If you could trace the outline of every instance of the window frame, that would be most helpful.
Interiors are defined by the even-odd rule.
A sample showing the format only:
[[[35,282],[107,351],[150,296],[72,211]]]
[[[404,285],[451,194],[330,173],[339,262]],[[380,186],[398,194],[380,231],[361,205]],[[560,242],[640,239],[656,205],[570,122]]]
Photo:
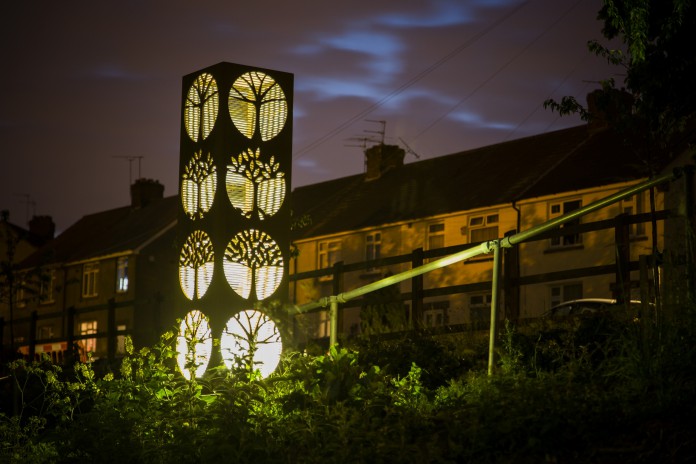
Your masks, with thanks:
[[[341,261],[342,257],[342,240],[338,239],[321,240],[317,242],[317,269],[328,269],[332,268],[334,264]]]
[[[129,256],[122,256],[117,258],[116,263],[116,293],[127,293],[129,289]]]
[[[93,298],[99,295],[98,287],[100,267],[98,262],[91,262],[89,263],[84,263],[82,269],[82,283],[81,294],[83,298]]]
[[[488,213],[469,216],[468,225],[468,243],[480,243],[498,239],[499,237],[500,225],[500,216],[498,212],[488,212]],[[495,233],[493,237],[488,237],[481,240],[478,239],[474,240],[472,233],[483,231],[489,231],[495,229]],[[471,224],[478,219],[482,220],[477,224]],[[492,235],[488,233],[484,235]]]
[[[582,199],[576,199],[554,201],[549,203],[549,220],[582,208]],[[583,243],[582,234],[576,233],[577,234],[559,235],[549,239],[549,246],[553,249],[561,249],[572,248],[582,246]],[[574,220],[560,226],[561,231],[565,227],[579,225],[581,222],[580,217]],[[569,208],[568,205],[572,204],[577,202],[577,207]],[[554,207],[559,207],[558,211],[554,213]]]

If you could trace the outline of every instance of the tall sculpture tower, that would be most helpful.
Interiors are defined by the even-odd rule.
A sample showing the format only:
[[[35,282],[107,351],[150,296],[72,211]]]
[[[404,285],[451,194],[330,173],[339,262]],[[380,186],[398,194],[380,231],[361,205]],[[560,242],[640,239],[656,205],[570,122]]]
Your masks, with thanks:
[[[264,351],[262,339],[273,323],[262,312],[254,311],[264,299],[286,299],[290,238],[290,210],[289,201],[291,172],[293,75],[286,73],[223,62],[183,77],[179,184],[181,200],[179,219],[180,245],[178,276],[185,308],[180,337],[180,366],[185,376],[201,376],[208,362],[203,358],[210,336],[221,336],[222,358],[227,362],[245,344],[254,352]],[[234,330],[257,336],[241,342]],[[187,356],[182,356],[185,338]]]

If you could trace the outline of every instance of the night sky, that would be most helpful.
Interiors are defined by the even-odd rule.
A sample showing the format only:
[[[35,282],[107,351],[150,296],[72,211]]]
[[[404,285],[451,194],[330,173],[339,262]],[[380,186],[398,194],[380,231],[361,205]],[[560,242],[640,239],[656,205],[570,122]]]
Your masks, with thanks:
[[[580,124],[579,118],[560,117],[542,107],[544,99],[572,95],[584,103],[586,94],[599,86],[598,81],[613,76],[620,82],[619,70],[587,52],[586,41],[601,38],[601,24],[595,19],[601,0],[504,0],[294,1],[74,0],[64,2],[22,0],[5,3],[0,17],[1,85],[4,94],[0,106],[0,209],[10,209],[10,221],[24,227],[31,215],[53,215],[59,233],[85,215],[129,204],[129,180],[144,177],[162,181],[167,196],[177,192],[182,75],[225,61],[294,73],[293,187],[363,172],[362,138],[377,137],[386,120],[385,142],[412,149],[405,162],[439,156]]]

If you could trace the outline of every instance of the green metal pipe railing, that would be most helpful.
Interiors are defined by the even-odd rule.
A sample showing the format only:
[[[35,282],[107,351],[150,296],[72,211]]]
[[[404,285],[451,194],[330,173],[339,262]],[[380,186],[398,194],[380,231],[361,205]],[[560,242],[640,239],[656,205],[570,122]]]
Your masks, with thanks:
[[[623,190],[578,209],[513,235],[499,239],[488,241],[404,272],[381,279],[361,287],[317,300],[317,301],[293,307],[296,313],[300,313],[329,306],[330,324],[330,344],[334,345],[337,341],[337,332],[338,304],[343,303],[369,293],[432,271],[484,254],[494,252],[494,268],[492,284],[491,316],[489,349],[488,372],[492,375],[495,345],[496,324],[499,304],[500,250],[504,248],[509,248],[589,213],[608,206],[616,202],[663,183],[675,180],[682,175],[682,168],[677,168],[671,173],[656,177]]]

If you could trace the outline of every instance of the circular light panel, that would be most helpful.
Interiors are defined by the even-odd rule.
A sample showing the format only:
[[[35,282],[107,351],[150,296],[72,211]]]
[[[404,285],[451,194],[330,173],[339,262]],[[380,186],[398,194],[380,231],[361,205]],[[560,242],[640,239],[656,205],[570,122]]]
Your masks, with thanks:
[[[279,362],[282,351],[282,342],[280,334],[274,322],[261,312],[253,310],[245,310],[230,318],[221,336],[220,343],[223,361],[229,370],[238,367],[243,367],[254,371],[258,370],[263,378],[269,376],[276,368]]]

